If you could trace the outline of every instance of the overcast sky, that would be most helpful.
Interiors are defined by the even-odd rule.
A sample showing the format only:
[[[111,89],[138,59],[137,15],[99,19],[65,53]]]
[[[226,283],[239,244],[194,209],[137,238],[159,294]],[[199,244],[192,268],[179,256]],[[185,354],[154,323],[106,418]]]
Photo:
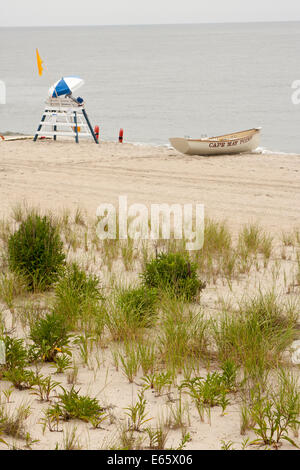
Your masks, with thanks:
[[[32,26],[55,25],[100,25],[123,24],[158,24],[181,23],[221,22],[273,21],[300,21],[300,0],[156,0],[52,0],[48,1],[42,0],[4,0],[1,5],[0,26]]]

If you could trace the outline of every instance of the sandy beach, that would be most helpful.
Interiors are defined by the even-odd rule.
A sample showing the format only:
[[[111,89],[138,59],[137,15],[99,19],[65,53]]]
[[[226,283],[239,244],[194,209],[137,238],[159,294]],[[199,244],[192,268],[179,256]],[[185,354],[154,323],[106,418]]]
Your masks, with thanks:
[[[221,310],[221,306],[264,290],[277,286],[277,293],[285,303],[299,299],[299,288],[295,280],[297,263],[297,244],[291,246],[281,240],[282,232],[291,233],[300,227],[300,155],[260,153],[213,157],[182,156],[172,148],[102,142],[98,145],[85,142],[79,143],[25,140],[21,141],[0,141],[0,195],[1,201],[0,218],[9,219],[13,205],[25,202],[30,206],[37,206],[44,210],[50,209],[59,215],[67,208],[73,213],[80,206],[88,217],[95,217],[97,206],[103,202],[117,204],[119,195],[126,195],[129,203],[166,203],[170,204],[199,203],[205,205],[205,214],[217,221],[226,221],[233,236],[247,223],[258,223],[274,240],[274,248],[270,260],[258,257],[247,272],[229,281],[223,276],[210,279],[201,297],[201,307],[207,317],[212,317]],[[42,410],[49,405],[32,396],[28,390],[20,391],[14,389],[7,407],[12,410],[25,399],[29,400],[32,412],[27,421],[32,437],[38,441],[29,445],[34,449],[54,449],[56,445],[63,449],[67,430],[75,427],[82,447],[92,449],[120,447],[116,436],[127,419],[123,410],[134,402],[141,387],[142,371],[138,373],[133,382],[129,383],[120,364],[116,365],[113,352],[118,349],[118,344],[109,340],[93,351],[87,364],[83,363],[77,345],[72,348],[78,364],[78,386],[81,392],[97,398],[109,409],[109,418],[96,430],[90,424],[77,420],[59,425],[65,432],[42,432]],[[233,442],[232,448],[242,448],[245,437],[256,439],[253,431],[248,431],[246,436],[240,433],[240,398],[234,397],[223,415],[220,407],[212,407],[210,419],[201,421],[189,398],[184,397],[183,426],[170,425],[166,448],[178,448],[181,441],[183,428],[189,432],[190,438],[185,445],[185,449],[221,449],[225,442]],[[146,390],[145,395],[150,426],[174,414],[179,400],[175,392],[158,395],[152,390]],[[108,283],[111,273],[98,252],[81,244],[78,249],[68,249],[68,260],[76,260],[90,271],[99,275],[104,286]],[[138,259],[132,269],[125,269],[121,261],[116,260],[112,271],[125,283],[138,280],[140,267]],[[14,328],[18,336],[23,337],[25,329],[15,322],[15,317],[2,300],[2,310],[8,331]],[[50,364],[43,364],[40,373],[49,374],[67,388],[71,386],[66,373],[55,375]],[[4,437],[10,444],[20,448],[26,447],[23,440]],[[299,367],[292,366],[288,351],[285,357],[294,372],[299,375]],[[0,390],[9,390],[11,383],[1,380]],[[282,449],[296,448],[285,440]],[[205,375],[207,371],[204,366],[200,372]],[[207,369],[214,370],[215,365],[211,364]],[[0,443],[0,449],[6,449],[5,445]],[[183,379],[179,373],[177,383]],[[299,436],[294,438],[300,446]]]
[[[31,203],[50,208],[74,208],[78,206],[85,208],[91,216],[95,215],[96,209],[101,202],[116,204],[119,195],[127,195],[129,203],[142,203],[147,205],[153,203],[194,203],[204,204],[206,213],[217,219],[227,219],[231,226],[236,228],[248,222],[257,221],[273,231],[290,230],[300,222],[300,155],[270,154],[259,154],[210,157],[185,156],[172,149],[139,145],[102,142],[98,145],[88,142],[75,143],[44,141],[35,142],[25,141],[0,142],[0,181],[1,215],[7,214],[11,205],[24,199]]]

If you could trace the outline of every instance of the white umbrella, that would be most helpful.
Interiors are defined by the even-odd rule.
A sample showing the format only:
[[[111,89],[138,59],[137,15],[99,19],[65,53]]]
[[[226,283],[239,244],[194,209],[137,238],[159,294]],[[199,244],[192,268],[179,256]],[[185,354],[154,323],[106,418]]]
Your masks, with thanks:
[[[54,98],[58,96],[68,95],[79,88],[84,84],[84,80],[78,77],[73,76],[69,76],[67,77],[63,77],[54,84],[49,90],[49,96]]]

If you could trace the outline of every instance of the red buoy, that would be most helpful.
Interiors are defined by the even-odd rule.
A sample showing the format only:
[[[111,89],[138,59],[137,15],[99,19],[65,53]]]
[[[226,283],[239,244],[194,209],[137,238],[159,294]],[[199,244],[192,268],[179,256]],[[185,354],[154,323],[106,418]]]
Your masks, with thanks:
[[[123,141],[123,130],[121,127],[119,134],[119,142],[122,143]]]
[[[99,140],[99,126],[96,125],[94,129],[94,133],[97,140],[98,142]]]

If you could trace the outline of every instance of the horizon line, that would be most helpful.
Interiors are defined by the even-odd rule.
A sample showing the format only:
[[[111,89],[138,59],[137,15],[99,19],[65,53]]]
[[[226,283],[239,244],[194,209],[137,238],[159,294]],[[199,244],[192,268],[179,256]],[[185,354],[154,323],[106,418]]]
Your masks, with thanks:
[[[4,25],[0,25],[0,28],[41,28],[68,27],[96,27],[131,26],[171,26],[190,25],[225,24],[262,24],[266,24],[274,23],[272,24],[281,23],[296,23],[300,22],[300,19],[296,20],[270,20],[236,21],[214,21],[216,22],[208,21],[197,22],[171,23],[129,23],[101,24],[62,24],[64,25],[53,24],[45,25],[47,24],[37,25],[12,25],[8,26]]]

